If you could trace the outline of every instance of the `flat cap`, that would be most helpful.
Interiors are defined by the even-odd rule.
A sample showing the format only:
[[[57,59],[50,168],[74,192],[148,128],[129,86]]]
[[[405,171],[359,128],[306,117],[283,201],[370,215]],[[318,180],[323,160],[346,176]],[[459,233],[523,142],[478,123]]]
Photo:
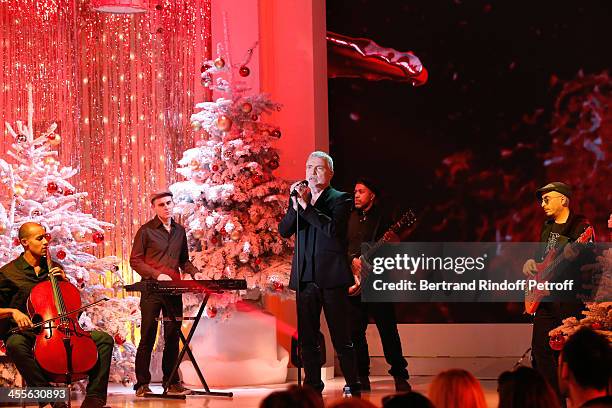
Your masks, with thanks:
[[[558,192],[569,198],[571,197],[572,191],[569,185],[562,182],[552,182],[547,184],[536,191],[536,196],[539,201],[541,201],[543,195],[549,192],[554,191]]]

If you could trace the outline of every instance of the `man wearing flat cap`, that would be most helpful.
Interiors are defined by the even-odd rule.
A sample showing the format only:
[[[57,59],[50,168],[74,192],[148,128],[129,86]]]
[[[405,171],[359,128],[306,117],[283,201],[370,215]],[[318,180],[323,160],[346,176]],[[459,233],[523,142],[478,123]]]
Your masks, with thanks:
[[[370,362],[366,332],[370,315],[374,320],[382,342],[385,359],[390,366],[389,372],[394,378],[396,391],[410,391],[412,386],[408,383],[409,375],[407,369],[407,362],[403,355],[400,337],[398,332],[394,304],[386,302],[362,302],[361,296],[353,292],[358,290],[360,283],[356,284],[349,289],[351,307],[351,333],[356,352],[358,372],[362,389],[366,391],[371,389],[369,378]],[[351,267],[357,283],[361,273],[361,243],[371,243],[381,239],[385,233],[393,223],[394,219],[393,211],[384,207],[377,184],[373,179],[366,177],[361,177],[356,180],[354,190],[354,208],[349,219],[348,228],[348,245]],[[399,236],[389,231],[389,241],[399,241]]]
[[[185,228],[172,219],[172,211],[174,206],[172,193],[168,191],[154,193],[150,198],[155,217],[139,228],[134,239],[130,260],[131,267],[145,280],[181,280],[181,272],[190,274],[192,277],[198,272],[189,259]],[[183,316],[182,295],[163,295],[156,293],[142,292],[140,302],[142,319],[141,326],[141,337],[135,360],[135,368],[137,381],[134,387],[137,396],[141,397],[151,392],[149,386],[151,375],[149,370],[151,355],[157,332],[157,319],[161,310],[164,317],[169,316],[166,307],[170,308],[173,316]],[[182,386],[177,374],[172,378],[168,378],[179,355],[179,339],[180,321],[164,321],[164,347],[162,360],[163,382],[166,392],[171,395],[185,395],[191,392]]]
[[[529,277],[533,277],[537,272],[536,262],[542,262],[551,250],[558,251],[565,258],[567,267],[558,273],[570,273],[564,277],[575,276],[580,267],[574,264],[578,255],[578,249],[567,244],[577,240],[591,225],[585,217],[577,214],[570,210],[570,202],[572,191],[570,186],[562,182],[551,182],[536,191],[536,197],[548,218],[543,225],[540,236],[541,245],[535,259],[528,259],[523,266],[523,273]],[[584,306],[578,299],[571,302],[547,301],[543,298],[535,313],[532,340],[532,355],[535,368],[540,372],[553,387],[563,402],[559,389],[557,375],[558,353],[550,348],[548,332],[562,324],[563,319],[573,316],[580,318],[580,313]]]

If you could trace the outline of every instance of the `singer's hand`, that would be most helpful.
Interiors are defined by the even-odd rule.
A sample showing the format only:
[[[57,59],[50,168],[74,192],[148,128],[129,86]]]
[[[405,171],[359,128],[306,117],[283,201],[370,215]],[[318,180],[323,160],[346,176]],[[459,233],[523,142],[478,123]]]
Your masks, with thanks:
[[[68,280],[66,276],[64,271],[59,267],[53,267],[49,272],[49,273],[59,279],[66,281]]]
[[[310,190],[307,183],[303,181],[299,181],[292,184],[290,190],[292,194],[292,205],[295,211],[298,211],[298,204],[304,209],[306,208],[307,204],[310,199]],[[293,195],[294,190],[297,195]]]
[[[290,192],[294,191],[294,190],[298,185],[303,183],[304,181],[305,180],[300,180],[295,182],[291,185],[290,190]]]

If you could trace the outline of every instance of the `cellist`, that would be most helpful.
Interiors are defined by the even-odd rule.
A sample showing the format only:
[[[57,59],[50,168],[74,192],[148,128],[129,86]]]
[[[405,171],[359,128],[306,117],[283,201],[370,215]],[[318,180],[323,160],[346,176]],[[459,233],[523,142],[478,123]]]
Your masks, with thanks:
[[[24,251],[21,256],[0,268],[0,317],[11,318],[12,327],[18,326],[21,330],[14,334],[0,333],[1,337],[5,344],[7,353],[28,385],[32,387],[50,387],[49,380],[34,358],[33,348],[36,336],[31,328],[32,322],[27,314],[27,301],[31,291],[38,283],[48,280],[50,272],[58,279],[66,280],[66,276],[60,265],[55,262],[49,272],[46,261],[47,251],[49,243],[45,228],[39,224],[32,222],[26,222],[19,228],[19,239]],[[81,406],[87,408],[101,408],[106,404],[107,390],[114,339],[109,334],[99,331],[91,331],[91,337],[96,345],[98,352],[98,361],[88,373],[88,383],[86,393],[86,397]],[[68,406],[63,402],[55,402],[52,407],[57,408]]]

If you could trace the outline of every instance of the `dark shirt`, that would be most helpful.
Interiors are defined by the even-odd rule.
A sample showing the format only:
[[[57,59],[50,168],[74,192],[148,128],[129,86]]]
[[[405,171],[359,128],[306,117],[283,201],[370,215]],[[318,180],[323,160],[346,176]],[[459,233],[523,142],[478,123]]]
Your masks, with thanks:
[[[161,274],[166,274],[174,280],[180,280],[180,268],[185,273],[193,275],[198,271],[189,260],[188,248],[185,228],[171,219],[171,229],[169,233],[159,218],[155,217],[139,228],[134,239],[130,260],[131,267],[144,279],[156,279]]]
[[[349,258],[355,258],[361,256],[361,247],[362,243],[373,243],[380,239],[393,223],[393,218],[396,212],[383,208],[376,200],[373,205],[365,212],[355,208],[350,215],[348,226],[348,238]]]
[[[27,307],[27,303],[31,290],[39,283],[48,280],[48,271],[46,257],[41,258],[40,272],[37,276],[33,268],[25,259],[22,255],[0,268],[0,308],[10,308],[17,309],[28,315]],[[0,319],[0,337],[8,329],[17,326],[11,319]],[[52,265],[62,267],[54,262]]]
[[[583,246],[579,246],[580,254],[573,262],[562,261],[548,274],[548,280],[555,282],[560,282],[570,279],[574,281],[573,290],[557,294],[553,303],[550,297],[543,297],[537,311],[541,315],[561,316],[563,318],[573,316],[580,318],[581,314],[582,304],[579,299],[592,296],[592,290],[586,285],[591,279],[587,273],[581,274],[577,273],[583,265],[590,264],[595,262],[593,251]],[[555,223],[553,219],[549,219],[544,223],[540,236],[541,245],[535,257],[538,262],[543,261],[551,250],[555,249],[555,257],[562,256],[564,246],[577,240],[590,224],[584,216],[571,212],[566,222],[561,224]]]

